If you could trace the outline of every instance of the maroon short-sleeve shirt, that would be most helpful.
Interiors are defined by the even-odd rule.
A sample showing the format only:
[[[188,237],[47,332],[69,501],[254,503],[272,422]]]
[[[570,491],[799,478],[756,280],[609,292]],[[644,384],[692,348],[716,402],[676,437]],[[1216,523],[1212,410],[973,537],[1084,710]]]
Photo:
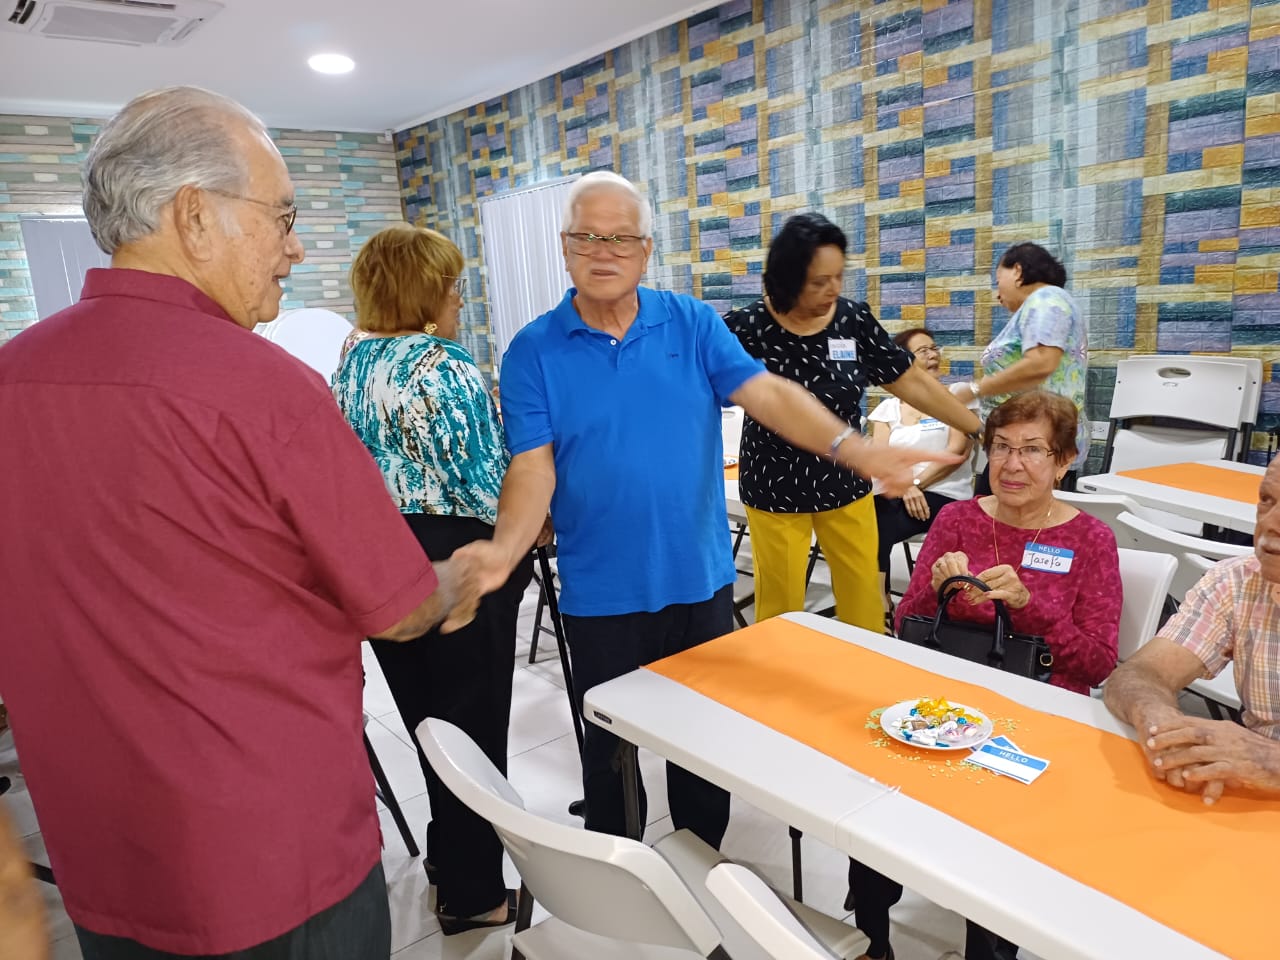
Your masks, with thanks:
[[[0,692],[11,711],[17,747],[70,918],[88,929],[183,954],[221,954],[272,939],[350,894],[380,857],[373,784],[362,742],[360,639],[405,617],[437,586],[434,572],[389,497],[372,458],[341,417],[322,378],[267,340],[234,324],[218,305],[185,281],[135,270],[90,270],[80,303],[32,326],[0,349]]]

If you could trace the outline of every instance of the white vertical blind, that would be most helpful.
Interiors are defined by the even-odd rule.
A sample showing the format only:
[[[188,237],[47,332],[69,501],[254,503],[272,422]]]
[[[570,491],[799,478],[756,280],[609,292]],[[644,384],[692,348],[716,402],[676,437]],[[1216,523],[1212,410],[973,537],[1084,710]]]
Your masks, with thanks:
[[[572,284],[564,266],[559,236],[563,203],[573,179],[571,178],[482,199],[480,209],[489,304],[495,350],[495,369],[499,368],[510,341],[522,327],[557,304]]]
[[[43,319],[79,300],[86,271],[94,267],[108,267],[111,258],[97,247],[86,220],[78,217],[32,216],[19,219],[30,274],[38,318]]]

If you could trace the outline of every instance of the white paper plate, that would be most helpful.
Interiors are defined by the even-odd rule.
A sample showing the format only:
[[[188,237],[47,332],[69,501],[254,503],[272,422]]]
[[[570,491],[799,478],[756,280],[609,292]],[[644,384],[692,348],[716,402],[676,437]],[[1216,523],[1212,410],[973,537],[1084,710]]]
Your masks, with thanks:
[[[880,717],[880,724],[885,733],[896,741],[921,749],[949,752],[954,753],[967,751],[983,743],[993,735],[994,729],[993,722],[980,711],[970,706],[950,701],[951,706],[980,719],[979,734],[960,743],[948,743],[928,744],[913,740],[904,735],[897,727],[897,723],[910,714],[920,698],[908,699],[885,708]]]

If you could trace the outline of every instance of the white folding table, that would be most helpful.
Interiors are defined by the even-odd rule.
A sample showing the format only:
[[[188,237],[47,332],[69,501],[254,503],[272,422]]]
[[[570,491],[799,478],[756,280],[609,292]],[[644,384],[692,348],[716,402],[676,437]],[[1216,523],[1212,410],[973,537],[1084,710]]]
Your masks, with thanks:
[[[919,801],[913,800],[836,760],[655,672],[641,669],[586,691],[586,719],[617,735],[631,750],[641,746],[730,791],[758,808],[915,889],[919,893],[1050,960],[1099,960],[1117,957],[1159,957],[1163,960],[1207,960],[1223,956],[1100,892]],[[787,614],[785,619],[913,665],[982,686],[1022,704],[1125,736],[1132,734],[1096,700],[813,615]],[[630,832],[638,838],[640,821],[634,762],[623,762]]]
[[[1256,517],[1256,504],[1189,490],[1115,473],[1081,476],[1076,483],[1079,490],[1090,493],[1128,496],[1141,505],[1171,513],[1199,522],[1226,528],[1250,535],[1254,532]],[[1255,465],[1223,460],[1208,460],[1195,463],[1255,475],[1260,480],[1266,469]]]

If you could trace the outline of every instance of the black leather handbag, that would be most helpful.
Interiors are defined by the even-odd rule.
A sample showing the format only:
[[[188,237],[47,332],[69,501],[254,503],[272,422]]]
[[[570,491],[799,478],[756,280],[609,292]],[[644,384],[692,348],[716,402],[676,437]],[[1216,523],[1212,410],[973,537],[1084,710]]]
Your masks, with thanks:
[[[918,615],[903,618],[899,631],[900,639],[971,661],[1048,683],[1052,673],[1053,657],[1048,644],[1042,637],[1014,633],[1006,604],[995,599],[995,620],[992,626],[948,619],[947,608],[952,598],[958,594],[962,585],[971,585],[985,592],[991,589],[982,581],[970,576],[954,576],[945,580],[938,588],[938,609],[933,617]]]

